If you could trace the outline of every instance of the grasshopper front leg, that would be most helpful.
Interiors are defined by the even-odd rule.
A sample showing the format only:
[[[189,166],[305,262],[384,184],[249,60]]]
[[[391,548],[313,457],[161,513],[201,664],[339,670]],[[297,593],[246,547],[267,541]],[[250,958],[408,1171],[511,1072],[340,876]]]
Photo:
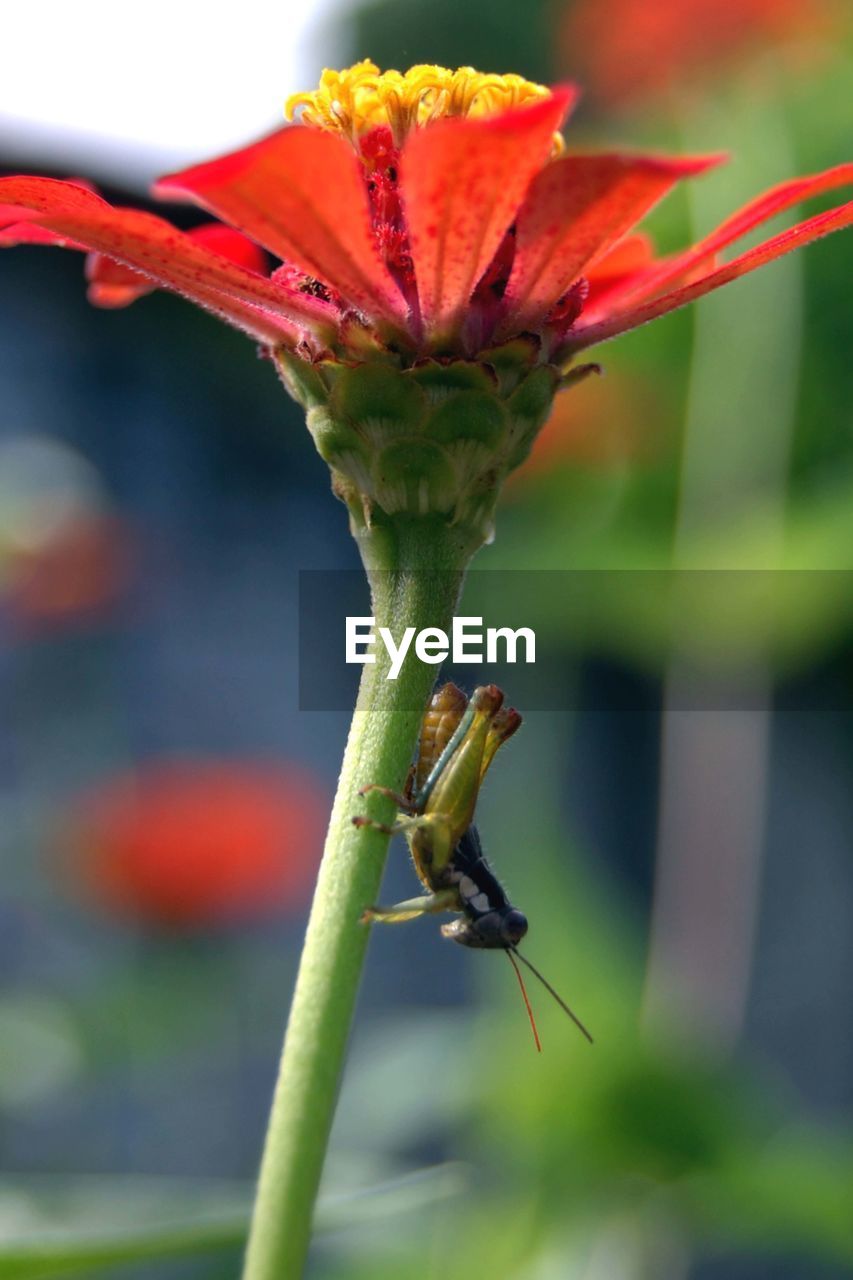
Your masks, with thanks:
[[[356,815],[351,818],[352,825],[358,828],[370,828],[391,836],[399,834],[405,834],[426,824],[423,816],[419,815],[410,816],[403,814],[397,818],[392,825],[381,823],[364,815]]]
[[[364,816],[352,816],[351,822],[356,828],[369,828],[380,832],[387,835],[392,836],[399,833],[402,829],[397,825],[392,825],[384,824]]]
[[[412,813],[416,810],[411,799],[387,787],[377,784],[367,784],[359,790],[358,795],[363,796],[375,792],[383,795],[394,801],[398,809],[405,813]]]
[[[367,784],[359,790],[358,795],[363,796],[375,792],[383,795],[394,801],[395,805],[403,814],[407,815],[413,812],[411,801],[404,796],[380,784]],[[354,826],[361,828],[368,827],[381,832],[390,836],[397,834],[405,829],[399,823],[403,820],[398,818],[394,825],[383,824],[366,816],[355,816],[351,819]]]

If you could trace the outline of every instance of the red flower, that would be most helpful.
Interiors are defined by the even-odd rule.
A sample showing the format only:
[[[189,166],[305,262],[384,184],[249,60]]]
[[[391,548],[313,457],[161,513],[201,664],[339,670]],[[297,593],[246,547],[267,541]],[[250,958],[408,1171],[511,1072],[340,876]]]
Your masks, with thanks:
[[[0,550],[0,598],[23,633],[29,635],[86,619],[109,607],[120,594],[128,575],[130,542],[128,532],[117,518],[93,512],[76,516],[37,540]]]
[[[192,200],[237,230],[182,232],[151,214],[111,206],[81,185],[29,176],[0,180],[0,243],[47,242],[91,250],[89,273],[92,301],[117,306],[154,284],[175,290],[272,347],[285,348],[309,361],[331,356],[361,363],[376,355],[410,364],[428,355],[468,358],[522,333],[537,335],[540,363],[562,366],[577,352],[679,307],[779,256],[853,222],[853,202],[816,215],[721,266],[719,253],[787,207],[852,181],[851,164],[783,184],[754,201],[696,247],[657,261],[645,243],[625,236],[675,183],[717,164],[719,157],[677,159],[624,153],[560,154],[553,139],[575,95],[569,87],[548,91],[518,79],[420,66],[403,76],[363,63],[340,74],[326,72],[319,91],[296,100],[304,109],[302,121],[244,149],[159,182],[158,193]],[[260,245],[284,264],[266,275],[254,244]]]
[[[82,886],[87,897],[113,911],[155,926],[185,928],[260,917],[290,907],[300,908],[308,900],[321,853],[327,806],[323,790],[313,776],[293,767],[188,761],[153,764],[108,781],[78,801],[63,833],[62,846],[69,854],[75,886]]]
[[[621,104],[695,82],[696,74],[718,70],[721,64],[767,46],[804,37],[813,39],[829,29],[835,6],[831,0],[576,0],[568,9],[559,34],[563,65],[581,70],[594,92],[606,101]]]

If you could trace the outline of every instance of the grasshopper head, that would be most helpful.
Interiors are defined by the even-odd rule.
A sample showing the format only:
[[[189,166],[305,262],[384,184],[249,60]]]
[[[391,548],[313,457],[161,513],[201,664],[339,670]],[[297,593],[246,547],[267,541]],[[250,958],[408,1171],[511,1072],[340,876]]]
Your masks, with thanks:
[[[450,938],[461,945],[482,949],[503,949],[514,948],[528,932],[528,922],[526,916],[514,906],[502,909],[490,911],[475,919],[462,918],[443,926],[441,930],[443,936]]]

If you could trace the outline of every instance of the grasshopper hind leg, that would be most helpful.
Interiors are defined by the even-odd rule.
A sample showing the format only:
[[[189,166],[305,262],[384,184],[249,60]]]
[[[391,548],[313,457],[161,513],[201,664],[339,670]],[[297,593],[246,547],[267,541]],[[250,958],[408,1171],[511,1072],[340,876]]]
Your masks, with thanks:
[[[366,908],[361,917],[361,923],[383,923],[390,924],[406,922],[425,915],[454,909],[458,902],[458,895],[454,889],[446,889],[409,899],[388,907],[378,906]]]

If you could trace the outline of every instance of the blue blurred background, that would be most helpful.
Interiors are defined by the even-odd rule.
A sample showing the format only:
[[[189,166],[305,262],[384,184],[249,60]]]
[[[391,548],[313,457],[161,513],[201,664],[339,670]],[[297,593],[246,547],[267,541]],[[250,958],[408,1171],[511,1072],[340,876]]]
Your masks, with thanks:
[[[312,1276],[351,1280],[487,1275],[498,1280],[839,1280],[853,1271],[853,933],[851,640],[843,574],[853,568],[853,433],[850,349],[853,237],[835,237],[602,352],[606,375],[567,394],[505,499],[496,542],[478,557],[479,569],[791,571],[779,662],[765,653],[762,609],[720,612],[711,636],[750,677],[750,709],[684,710],[682,664],[640,604],[578,638],[543,601],[536,628],[571,692],[558,711],[530,713],[481,800],[481,830],[494,865],[532,921],[529,952],[596,1033],[594,1050],[533,990],[546,1052],[537,1059],[508,965],[449,947],[428,922],[374,936],[319,1216]],[[283,1026],[348,715],[298,710],[297,573],[357,567],[344,516],[296,409],[249,343],[176,299],[157,294],[117,314],[87,306],[78,255],[32,248],[4,255],[0,269],[0,815],[0,1276],[235,1277]],[[689,241],[773,182],[843,161],[853,130],[849,13],[828,3],[550,2],[382,0],[368,7],[305,4],[295,11],[251,0],[225,22],[195,4],[125,16],[89,2],[47,30],[21,11],[6,38],[16,55],[0,99],[0,168],[93,178],[108,198],[141,205],[154,174],[238,144],[276,124],[285,95],[315,83],[321,68],[370,56],[384,67],[433,61],[587,84],[568,145],[732,151],[732,164],[657,210],[649,226],[663,250]],[[410,896],[414,883],[402,847],[393,847],[383,898]]]

